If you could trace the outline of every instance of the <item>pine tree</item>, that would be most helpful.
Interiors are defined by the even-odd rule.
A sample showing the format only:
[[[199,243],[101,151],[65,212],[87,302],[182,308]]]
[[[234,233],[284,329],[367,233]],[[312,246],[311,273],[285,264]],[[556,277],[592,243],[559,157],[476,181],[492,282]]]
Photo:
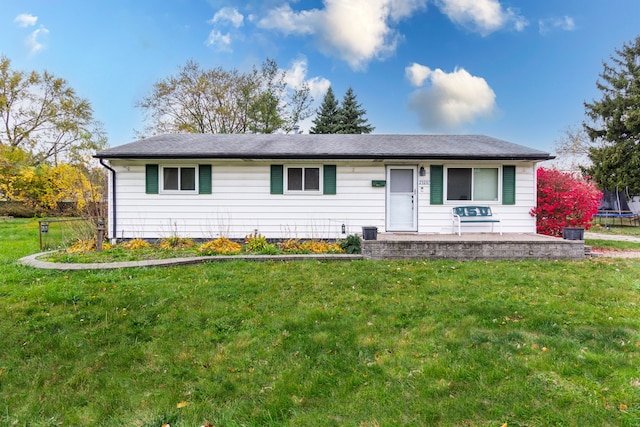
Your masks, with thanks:
[[[616,49],[616,55],[611,57],[612,64],[604,64],[604,68],[596,84],[602,95],[601,100],[585,103],[586,115],[592,121],[582,124],[593,144],[589,156],[593,164],[584,170],[604,189],[627,188],[634,195],[640,194],[640,36],[631,44],[624,44],[622,49]]]
[[[363,116],[367,113],[357,101],[356,96],[351,86],[346,92],[343,99],[338,113],[339,121],[340,122],[336,133],[347,134],[360,134],[371,133],[375,128],[369,124],[367,119]]]
[[[339,104],[331,87],[329,87],[324,97],[321,105],[316,114],[316,118],[312,121],[313,126],[310,130],[310,134],[332,134],[337,133],[339,121],[338,123]]]

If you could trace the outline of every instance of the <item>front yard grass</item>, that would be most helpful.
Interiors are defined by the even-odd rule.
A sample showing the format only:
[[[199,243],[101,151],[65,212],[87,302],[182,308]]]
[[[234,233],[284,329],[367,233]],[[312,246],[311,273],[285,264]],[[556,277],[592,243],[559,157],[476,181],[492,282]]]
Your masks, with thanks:
[[[588,231],[601,234],[625,235],[637,237],[640,237],[640,226],[628,225],[620,225],[610,224],[609,226],[602,224],[597,223],[591,227]]]
[[[594,249],[606,250],[615,251],[640,251],[640,243],[634,242],[613,240],[597,239],[586,239],[585,244],[592,247]]]
[[[63,272],[34,270],[14,263],[17,258],[38,251],[36,223],[0,222],[0,425],[147,426],[304,426],[377,426],[398,425],[481,426],[637,426],[640,422],[640,263],[634,260],[597,258],[583,261],[469,262],[436,261],[276,262],[254,263],[243,261],[166,268]]]

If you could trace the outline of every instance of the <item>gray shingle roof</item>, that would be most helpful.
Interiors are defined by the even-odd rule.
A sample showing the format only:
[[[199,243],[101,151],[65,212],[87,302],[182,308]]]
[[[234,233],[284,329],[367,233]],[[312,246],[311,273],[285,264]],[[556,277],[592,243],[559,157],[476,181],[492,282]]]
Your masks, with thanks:
[[[161,135],[100,151],[93,157],[108,159],[367,159],[425,159],[444,160],[449,159],[472,160],[546,160],[554,157],[548,153],[486,136],[478,135],[440,135],[328,134],[301,134],[297,135],[271,134],[170,134]]]

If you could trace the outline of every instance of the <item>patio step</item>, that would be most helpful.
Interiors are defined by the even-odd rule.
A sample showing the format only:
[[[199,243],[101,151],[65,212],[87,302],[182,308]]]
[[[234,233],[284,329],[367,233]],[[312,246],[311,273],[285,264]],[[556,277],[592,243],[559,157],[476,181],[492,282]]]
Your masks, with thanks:
[[[602,255],[598,253],[595,253],[591,251],[592,247],[590,246],[585,245],[584,247],[584,251],[585,257],[599,257]]]

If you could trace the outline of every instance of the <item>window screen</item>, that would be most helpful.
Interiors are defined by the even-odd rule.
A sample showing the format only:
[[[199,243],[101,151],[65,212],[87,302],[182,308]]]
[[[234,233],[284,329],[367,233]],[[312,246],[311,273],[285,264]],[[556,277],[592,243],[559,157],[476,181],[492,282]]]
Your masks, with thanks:
[[[499,187],[498,183],[499,175],[498,168],[447,168],[447,200],[492,201],[499,201],[498,193]]]
[[[320,187],[320,179],[319,168],[304,168],[304,187],[305,191],[319,191]]]
[[[163,190],[179,190],[179,168],[169,168],[165,167],[163,170]]]
[[[316,167],[287,167],[287,191],[299,191],[320,192],[320,168]]]
[[[195,180],[195,168],[180,168],[180,189],[186,191],[193,191],[196,189]]]
[[[498,201],[498,169],[494,168],[476,168],[474,171],[474,195],[473,200],[482,201]]]
[[[163,191],[196,191],[196,167],[163,167]]]
[[[447,200],[471,200],[472,180],[471,168],[447,168]]]
[[[302,168],[288,168],[287,172],[288,182],[287,180],[288,186],[288,190],[293,191],[301,191],[303,188],[303,177]]]

